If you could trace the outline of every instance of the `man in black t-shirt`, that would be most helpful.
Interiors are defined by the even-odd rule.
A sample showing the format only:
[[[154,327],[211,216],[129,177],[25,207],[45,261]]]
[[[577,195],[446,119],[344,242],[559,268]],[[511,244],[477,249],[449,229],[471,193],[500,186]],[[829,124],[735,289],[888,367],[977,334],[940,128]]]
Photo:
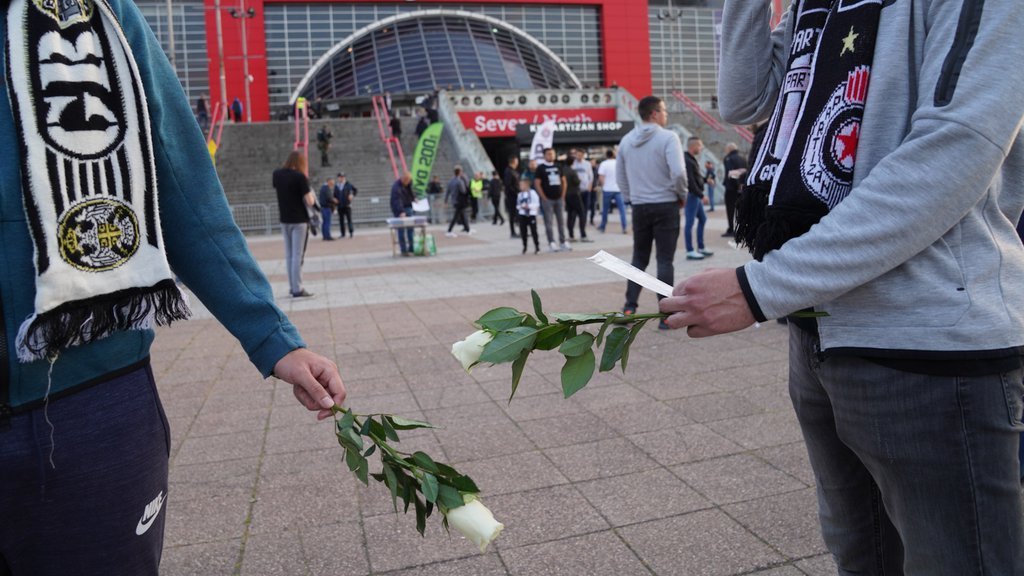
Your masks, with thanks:
[[[505,201],[506,211],[509,215],[510,231],[510,238],[518,238],[516,228],[517,210],[516,205],[520,175],[518,171],[519,161],[519,155],[508,157],[508,164],[505,168],[503,176],[503,180],[505,191]]]
[[[564,221],[564,201],[567,185],[567,181],[561,166],[556,161],[554,148],[545,148],[544,153],[544,161],[538,164],[535,176],[535,189],[541,197],[546,237],[552,252],[572,249],[566,241]],[[554,241],[552,225],[552,216],[556,219],[558,230],[558,244]]]

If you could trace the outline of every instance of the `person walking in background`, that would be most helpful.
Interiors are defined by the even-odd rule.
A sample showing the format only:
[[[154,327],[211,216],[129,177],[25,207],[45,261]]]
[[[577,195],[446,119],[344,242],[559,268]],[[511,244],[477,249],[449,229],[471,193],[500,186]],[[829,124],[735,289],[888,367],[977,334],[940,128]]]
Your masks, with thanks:
[[[488,191],[494,214],[492,218],[492,225],[504,224],[506,219],[502,216],[500,208],[503,185],[497,171],[493,171]]]
[[[401,120],[396,112],[391,118],[389,122],[389,125],[392,137],[400,142],[402,133]]]
[[[509,217],[510,231],[510,238],[517,238],[516,222],[518,212],[517,203],[517,199],[520,188],[520,175],[518,171],[520,160],[518,155],[508,157],[508,163],[504,170],[503,179],[505,191],[505,197],[506,211]],[[527,180],[532,182],[532,178]]]
[[[579,180],[581,231],[581,239],[587,237],[583,232],[583,220],[588,219],[588,213],[593,202],[593,197],[595,182],[593,165],[586,158],[586,152],[582,148],[578,148],[572,151],[573,157],[570,168],[576,173]],[[568,225],[571,239],[573,226],[570,222]],[[591,223],[593,226],[592,216],[590,216]],[[573,218],[569,215],[569,221]]]
[[[627,218],[623,198],[617,181],[616,160],[616,154],[614,149],[608,149],[606,157],[598,167],[599,183],[602,190],[601,215],[601,223],[598,230],[604,234],[607,225],[609,210],[613,204],[616,208],[619,215],[623,234],[627,234]]]
[[[703,150],[703,143],[698,137],[689,137],[687,144],[687,149],[685,153],[685,163],[688,180],[688,193],[684,208],[685,217],[684,238],[686,249],[686,259],[691,260],[700,260],[712,256],[713,252],[705,248],[704,239],[704,229],[707,218],[703,208],[706,179],[703,175],[697,158]],[[693,232],[693,226],[695,219],[697,223],[696,237],[697,235],[696,250],[694,249]]]
[[[483,198],[485,185],[483,173],[477,170],[469,184],[471,215],[471,220],[474,224],[477,220],[480,209],[480,202]]]
[[[715,197],[714,197],[717,181],[716,170],[713,162],[709,160],[705,162],[704,169],[705,167],[704,175],[706,186],[706,196],[708,200],[708,211],[711,212],[715,211]]]
[[[909,576],[1020,575],[1024,569],[1024,519],[1018,463],[1024,391],[1024,255],[1016,229],[1024,207],[1024,75],[1008,72],[1007,59],[1024,53],[1024,37],[1016,30],[1024,12],[1022,2],[914,2],[844,2],[797,0],[773,31],[768,0],[725,0],[722,18],[722,51],[718,91],[722,118],[736,124],[770,119],[737,210],[737,241],[750,248],[755,259],[736,269],[711,269],[689,277],[660,306],[670,325],[696,337],[727,333],[789,315],[789,391],[815,477],[821,533],[840,574],[905,574]]]
[[[736,206],[747,171],[747,161],[739,152],[735,143],[729,142],[725,147],[726,154],[723,160],[723,168],[725,173],[724,188],[724,199],[727,221],[727,228],[722,237],[733,237],[735,232],[734,222]]]
[[[427,194],[429,209],[429,222],[432,224],[437,224],[441,222],[442,216],[443,195],[444,191],[440,179],[439,175],[433,175],[427,189]]]
[[[321,166],[324,167],[330,166],[329,152],[333,135],[332,131],[326,125],[321,127],[317,134],[317,146],[321,155]]]
[[[580,232],[580,242],[592,242],[586,235],[585,225],[586,221],[586,214],[582,200],[581,185],[578,173],[572,166],[572,161],[568,160],[563,172],[566,180],[565,206],[566,210],[568,238],[570,242],[576,242],[574,235],[574,227],[578,217]],[[588,173],[590,163],[586,163]]]
[[[390,206],[393,217],[412,217],[414,213],[412,205],[415,199],[415,195],[411,188],[412,177],[410,173],[406,171],[392,184],[390,198]],[[412,256],[414,245],[414,227],[408,226],[396,230],[400,251],[403,257]]]
[[[564,202],[567,186],[567,181],[562,168],[556,161],[556,155],[553,148],[546,148],[544,152],[544,163],[537,165],[534,181],[534,188],[539,194],[541,198],[541,208],[544,220],[546,238],[552,253],[561,250],[572,250],[566,240],[564,222]],[[555,242],[552,220],[554,218],[558,231],[558,243]]]
[[[446,187],[445,198],[445,206],[453,205],[453,214],[446,235],[448,237],[457,237],[456,233],[452,231],[457,222],[462,223],[465,234],[470,234],[471,232],[469,224],[466,218],[465,212],[469,205],[470,194],[463,173],[461,165],[454,168],[454,176],[448,183]]]
[[[301,273],[309,232],[309,224],[310,218],[308,208],[315,205],[315,198],[306,175],[307,169],[305,155],[298,151],[292,151],[283,166],[273,172],[272,180],[277,196],[280,218],[285,244],[286,269],[288,274],[290,295],[294,298],[306,298],[314,295],[303,288]]]
[[[206,94],[202,94],[198,99],[196,103],[196,117],[202,133],[205,135],[208,130],[210,121],[207,104]]]
[[[589,161],[591,165],[592,191],[589,202],[585,207],[588,212],[588,221],[591,226],[595,226],[594,219],[596,215],[598,200],[601,196],[602,192],[598,170],[599,170],[599,163],[595,157],[591,157]]]
[[[338,173],[334,191],[334,196],[337,201],[336,207],[339,218],[340,235],[343,239],[346,235],[346,221],[349,237],[354,236],[354,230],[352,216],[352,206],[354,199],[358,192],[357,188],[348,181],[345,173]]]
[[[664,128],[668,120],[668,112],[663,100],[654,96],[647,96],[640,100],[637,108],[642,122],[628,133],[620,142],[616,168],[616,179],[626,202],[632,204],[633,252],[631,265],[642,270],[648,266],[653,243],[656,251],[657,278],[669,285],[674,285],[674,257],[680,230],[680,211],[687,189],[687,172],[684,165],[682,146],[677,134]],[[627,285],[624,313],[633,314],[637,309],[641,286],[631,281]],[[667,330],[668,326],[662,319],[658,327]]]
[[[233,117],[233,121],[240,124],[243,120],[243,105],[239,98],[235,97],[230,107],[230,111]]]
[[[334,177],[328,177],[323,185],[319,188],[319,201],[321,212],[321,221],[322,237],[324,241],[333,241],[334,239],[331,234],[332,214],[338,204],[338,201],[334,194],[336,183]]]
[[[540,199],[537,193],[531,186],[529,180],[523,178],[519,183],[519,192],[517,196],[517,212],[523,246],[523,255],[528,250],[528,235],[532,235],[536,255],[540,252],[536,218],[540,209]]]

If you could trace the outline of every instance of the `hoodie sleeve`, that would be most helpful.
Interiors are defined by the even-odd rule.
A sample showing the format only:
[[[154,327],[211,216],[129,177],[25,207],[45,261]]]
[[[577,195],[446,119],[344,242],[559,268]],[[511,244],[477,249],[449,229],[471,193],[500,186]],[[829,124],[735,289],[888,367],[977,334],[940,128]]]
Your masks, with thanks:
[[[722,18],[721,60],[718,84],[719,109],[723,119],[734,124],[748,124],[765,119],[774,107],[785,71],[787,56],[787,48],[790,44],[790,11],[786,10],[780,23],[773,31],[770,27],[771,10],[769,0],[726,0]]]
[[[684,160],[681,142],[678,136],[675,132],[667,131],[670,136],[668,143],[665,149],[665,159],[669,169],[671,179],[674,184],[675,192],[678,198],[685,199],[687,195],[688,187],[688,175]]]

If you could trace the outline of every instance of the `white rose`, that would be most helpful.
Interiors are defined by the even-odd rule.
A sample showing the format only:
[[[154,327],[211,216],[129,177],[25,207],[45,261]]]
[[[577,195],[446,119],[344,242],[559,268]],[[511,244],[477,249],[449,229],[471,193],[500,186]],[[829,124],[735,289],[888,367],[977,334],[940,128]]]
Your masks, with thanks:
[[[491,511],[480,502],[474,495],[464,494],[465,505],[447,511],[446,516],[450,526],[454,527],[468,539],[478,546],[481,552],[484,553],[489,543],[495,539],[503,529],[504,525],[496,521]]]
[[[468,336],[465,340],[457,342],[452,345],[452,353],[455,358],[459,360],[465,370],[470,373],[472,367],[478,363],[484,348],[494,337],[493,333],[483,330],[479,330]]]

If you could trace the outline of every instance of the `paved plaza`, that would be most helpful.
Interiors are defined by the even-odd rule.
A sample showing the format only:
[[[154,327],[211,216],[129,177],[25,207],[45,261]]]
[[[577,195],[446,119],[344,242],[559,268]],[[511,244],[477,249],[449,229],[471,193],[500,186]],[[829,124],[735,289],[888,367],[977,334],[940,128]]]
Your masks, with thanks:
[[[572,399],[563,399],[559,386],[562,357],[553,351],[532,354],[515,399],[509,404],[511,366],[479,366],[468,376],[450,354],[451,344],[475,330],[471,322],[491,308],[504,305],[530,311],[530,288],[537,289],[548,312],[608,312],[622,307],[625,282],[583,259],[602,248],[628,261],[632,237],[622,234],[616,219],[605,235],[588,228],[592,244],[574,244],[574,252],[520,255],[521,243],[508,239],[508,228],[478,222],[475,235],[445,238],[441,226],[430,227],[439,244],[436,257],[392,258],[387,230],[359,228],[355,237],[329,242],[311,238],[304,269],[306,288],[318,297],[299,301],[288,299],[282,240],[277,235],[249,241],[283,308],[300,329],[310,348],[337,361],[356,413],[387,412],[429,421],[443,428],[403,433],[400,449],[425,451],[475,478],[484,502],[507,528],[485,555],[455,532],[446,535],[437,516],[430,517],[425,539],[416,534],[414,515],[394,514],[387,488],[374,481],[366,488],[347,471],[330,421],[319,423],[293,399],[290,386],[261,378],[234,339],[193,299],[198,318],[159,331],[153,354],[154,370],[173,433],[163,572],[164,576],[433,576],[830,575],[836,572],[818,533],[813,479],[787,393],[786,328],[773,323],[704,341],[648,325],[634,342],[627,372],[600,373]],[[707,237],[713,259],[688,263],[681,248],[677,251],[676,281],[709,266],[737,266],[748,257],[725,244],[723,209],[709,214]],[[657,311],[654,294],[644,292],[639,313]]]

